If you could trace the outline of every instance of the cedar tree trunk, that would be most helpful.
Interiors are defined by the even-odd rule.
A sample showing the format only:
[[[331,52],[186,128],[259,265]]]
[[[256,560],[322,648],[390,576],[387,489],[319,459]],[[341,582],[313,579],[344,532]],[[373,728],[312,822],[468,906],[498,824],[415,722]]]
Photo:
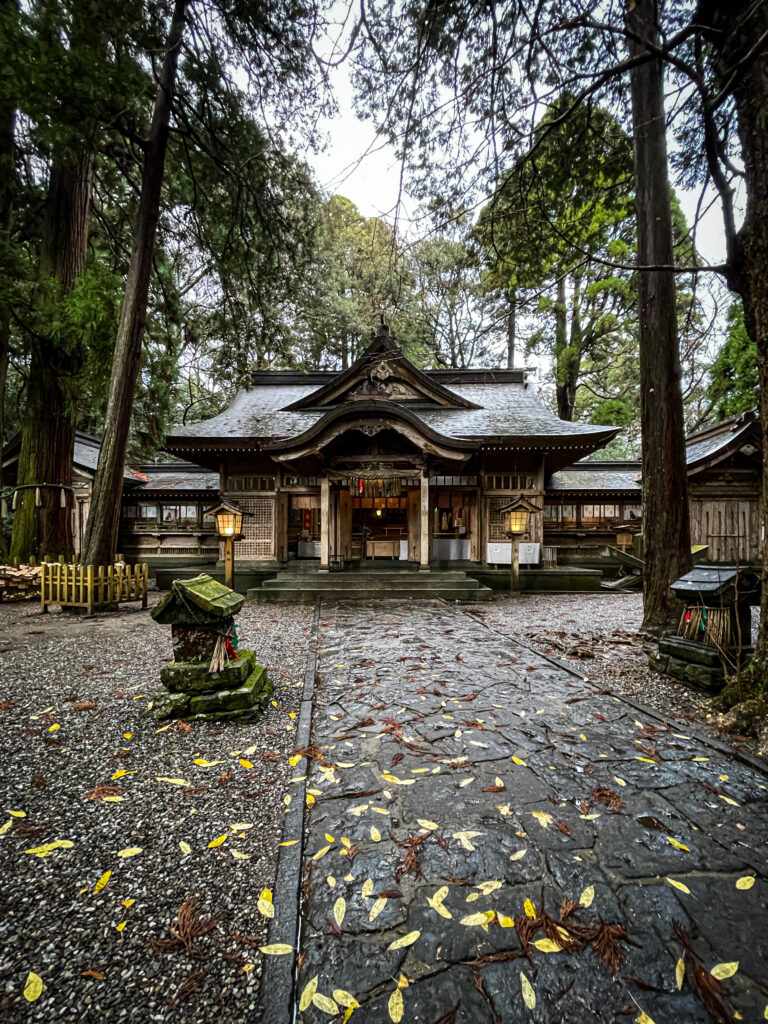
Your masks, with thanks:
[[[17,485],[27,488],[17,492],[11,547],[11,557],[24,561],[31,555],[72,555],[74,550],[72,524],[72,493],[62,488],[71,488],[75,427],[75,412],[71,382],[79,367],[79,357],[51,335],[40,334],[35,337],[32,344],[26,406],[23,424]],[[54,298],[70,291],[85,267],[92,191],[93,159],[91,152],[78,151],[57,156],[51,168],[40,258],[41,289],[54,288]]]
[[[555,361],[556,395],[558,416],[561,420],[572,421],[580,366],[580,355],[568,338],[567,311],[566,276],[561,276],[557,282],[557,300],[555,306],[556,322],[555,345]]]
[[[512,285],[507,292],[508,309],[507,316],[507,368],[512,369],[515,365],[516,329],[516,288]]]
[[[643,517],[645,545],[643,630],[659,633],[676,625],[680,607],[670,591],[670,585],[691,568],[690,530],[684,440],[684,424],[676,304],[671,207],[668,180],[662,61],[651,60],[632,69],[631,78],[638,255],[640,267],[666,265],[670,270],[639,270],[640,366],[642,444]],[[627,27],[638,39],[659,46],[657,0],[636,0],[626,13]],[[642,41],[630,43],[632,56],[648,52]]]
[[[696,15],[697,22],[705,26],[705,33],[714,50],[716,68],[721,85],[729,91],[735,102],[746,186],[746,206],[743,224],[737,233],[729,232],[728,285],[742,297],[746,329],[756,344],[759,380],[759,406],[762,434],[762,513],[764,526],[761,612],[757,645],[753,661],[755,678],[763,691],[768,691],[768,541],[768,431],[768,4],[748,0],[731,0],[727,3],[701,0]]]
[[[141,194],[134,231],[133,245],[114,351],[105,426],[85,536],[82,560],[84,564],[107,565],[115,559],[119,527],[124,466],[137,378],[139,373],[150,279],[170,128],[170,116],[188,0],[176,0],[168,35],[165,55],[159,79],[150,134],[145,146]]]
[[[13,183],[15,179],[15,148],[14,144],[15,104],[13,97],[7,92],[0,91],[0,453],[5,439],[4,410],[9,354],[11,311],[9,294],[12,271],[10,251],[13,203]],[[4,23],[17,15],[18,11],[16,0],[0,0],[0,32],[4,31]],[[6,540],[0,523],[0,557],[7,553]],[[2,458],[0,458],[0,491],[3,486]],[[5,64],[4,46],[0,51],[0,60]]]

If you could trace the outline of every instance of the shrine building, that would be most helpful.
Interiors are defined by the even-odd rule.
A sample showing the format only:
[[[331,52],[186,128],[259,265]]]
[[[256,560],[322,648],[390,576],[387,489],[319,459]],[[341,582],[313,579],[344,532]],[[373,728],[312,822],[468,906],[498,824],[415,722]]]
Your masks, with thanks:
[[[243,538],[237,546],[237,564],[277,565],[301,558],[319,559],[320,570],[341,564],[387,560],[428,568],[431,563],[509,564],[510,548],[499,509],[515,496],[524,495],[539,511],[531,513],[526,541],[540,545],[544,540],[546,487],[551,476],[604,446],[619,428],[561,421],[542,404],[523,369],[420,370],[404,356],[388,326],[380,325],[362,356],[349,368],[340,372],[252,371],[251,386],[239,392],[228,410],[206,421],[173,428],[165,448],[178,457],[219,473],[221,497],[236,500],[245,513]],[[632,516],[636,515],[637,495],[631,494]]]

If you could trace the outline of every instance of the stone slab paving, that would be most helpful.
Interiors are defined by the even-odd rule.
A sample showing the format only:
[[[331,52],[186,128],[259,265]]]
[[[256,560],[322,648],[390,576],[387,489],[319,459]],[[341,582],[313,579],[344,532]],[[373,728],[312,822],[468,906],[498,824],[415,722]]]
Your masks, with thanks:
[[[299,979],[296,991],[300,1022],[342,1020],[351,1006],[354,1024],[402,1021],[428,1024],[548,1022],[763,1020],[768,1008],[768,776],[690,737],[683,729],[650,718],[487,627],[464,611],[448,604],[382,602],[321,607],[312,751],[295,769],[308,771],[309,829],[305,847]],[[719,964],[725,1017],[711,1017],[700,992]],[[674,923],[691,937],[687,955]]]

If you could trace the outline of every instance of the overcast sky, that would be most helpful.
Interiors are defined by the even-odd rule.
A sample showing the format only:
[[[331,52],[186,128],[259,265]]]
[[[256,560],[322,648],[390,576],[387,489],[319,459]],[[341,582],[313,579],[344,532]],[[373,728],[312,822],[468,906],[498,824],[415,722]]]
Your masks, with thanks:
[[[320,187],[329,194],[341,194],[352,200],[364,216],[380,216],[393,223],[398,199],[401,171],[400,164],[392,147],[376,135],[372,122],[358,120],[353,110],[352,89],[348,74],[348,64],[334,70],[332,81],[339,108],[338,114],[321,122],[329,141],[326,150],[319,154],[310,154],[308,158],[315,171]],[[702,257],[711,263],[723,263],[725,252],[722,219],[719,207],[716,202],[700,221],[697,236],[697,245]],[[419,234],[411,219],[417,211],[417,205],[405,191],[401,198],[399,221],[401,232],[412,240]],[[689,193],[678,191],[679,198],[689,224],[695,218],[699,192]]]

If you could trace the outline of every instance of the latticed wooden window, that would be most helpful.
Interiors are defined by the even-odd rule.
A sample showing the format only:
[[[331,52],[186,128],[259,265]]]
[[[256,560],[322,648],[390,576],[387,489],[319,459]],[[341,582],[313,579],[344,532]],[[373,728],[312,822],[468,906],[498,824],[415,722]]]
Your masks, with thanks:
[[[504,526],[504,514],[498,510],[509,503],[509,499],[505,497],[493,497],[488,499],[489,542],[503,541],[508,540]]]
[[[242,498],[238,502],[245,515],[243,521],[243,539],[235,545],[235,558],[258,560],[274,558],[274,540],[275,502],[273,498]]]

